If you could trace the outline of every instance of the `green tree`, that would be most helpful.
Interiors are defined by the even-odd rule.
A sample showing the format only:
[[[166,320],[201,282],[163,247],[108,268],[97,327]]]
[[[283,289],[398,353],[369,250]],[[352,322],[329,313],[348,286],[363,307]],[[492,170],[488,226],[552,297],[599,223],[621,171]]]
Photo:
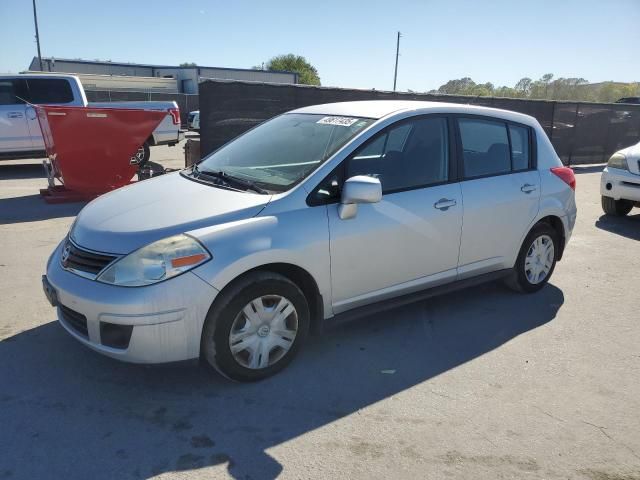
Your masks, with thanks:
[[[518,97],[526,97],[531,93],[532,82],[531,78],[523,77],[515,84],[514,89]]]
[[[179,64],[179,67],[197,67],[197,64],[193,62],[186,62]]]
[[[285,54],[283,55],[279,55],[272,58],[264,64],[264,69],[272,71],[286,71],[298,73],[298,81],[300,84],[313,85],[321,85],[317,69],[307,61],[305,57],[293,54]],[[254,69],[262,69],[262,67],[254,67]]]

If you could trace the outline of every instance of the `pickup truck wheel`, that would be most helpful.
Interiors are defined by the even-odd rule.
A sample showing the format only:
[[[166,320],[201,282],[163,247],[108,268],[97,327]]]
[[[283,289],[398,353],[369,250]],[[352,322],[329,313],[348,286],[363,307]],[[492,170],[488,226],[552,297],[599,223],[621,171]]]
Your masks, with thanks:
[[[282,275],[270,272],[256,272],[243,277],[223,291],[208,314],[204,325],[201,343],[201,352],[207,363],[228,378],[238,381],[257,381],[268,377],[278,372],[287,366],[300,348],[308,333],[310,322],[310,315],[308,303],[303,293],[297,285]]]
[[[602,196],[601,199],[602,208],[605,214],[619,216],[625,216],[630,212],[633,207],[633,203],[631,201],[620,199],[622,200],[615,200],[610,197]]]
[[[135,165],[141,168],[149,161],[150,157],[150,149],[149,145],[146,141],[131,158],[130,164]]]

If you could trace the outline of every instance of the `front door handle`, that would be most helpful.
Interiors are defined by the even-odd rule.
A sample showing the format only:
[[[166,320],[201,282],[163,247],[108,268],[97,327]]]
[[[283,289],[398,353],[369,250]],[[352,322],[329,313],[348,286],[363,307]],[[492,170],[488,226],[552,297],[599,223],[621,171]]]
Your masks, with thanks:
[[[23,114],[20,112],[8,112],[7,116],[9,117],[7,118],[23,118]]]
[[[527,184],[529,183],[525,184],[521,187],[521,191],[527,194],[528,194],[536,190],[537,188],[537,186],[532,184]]]
[[[434,208],[445,211],[449,208],[454,206],[457,204],[456,200],[452,199],[451,199],[442,198],[435,203],[434,204]]]

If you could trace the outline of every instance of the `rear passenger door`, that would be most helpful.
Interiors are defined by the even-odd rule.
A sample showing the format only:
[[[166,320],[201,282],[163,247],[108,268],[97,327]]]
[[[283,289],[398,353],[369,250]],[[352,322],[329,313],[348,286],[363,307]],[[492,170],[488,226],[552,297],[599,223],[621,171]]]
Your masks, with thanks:
[[[69,80],[62,78],[43,78],[29,78],[26,80],[28,88],[28,101],[33,104],[38,105],[66,105],[74,102],[74,95]],[[27,105],[25,112],[28,127],[31,137],[32,146],[34,150],[44,150],[45,147],[40,127],[35,109],[31,106]]]
[[[458,272],[459,279],[491,271],[512,267],[522,239],[538,211],[540,195],[540,178],[535,166],[534,132],[530,127],[489,117],[469,116],[459,116],[456,122],[463,180],[461,184],[464,205],[462,234]]]

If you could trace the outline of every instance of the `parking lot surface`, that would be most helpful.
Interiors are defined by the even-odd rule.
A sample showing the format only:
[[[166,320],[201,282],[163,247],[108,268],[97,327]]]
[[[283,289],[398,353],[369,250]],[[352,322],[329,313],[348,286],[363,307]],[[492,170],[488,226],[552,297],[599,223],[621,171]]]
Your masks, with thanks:
[[[234,384],[198,366],[146,367],[119,363],[88,350],[62,330],[42,292],[40,279],[50,252],[66,233],[82,204],[47,205],[37,196],[38,189],[47,185],[38,160],[0,162],[0,479],[233,478],[241,479],[360,478],[494,479],[499,478],[625,480],[640,479],[640,213],[636,208],[628,218],[615,219],[601,216],[598,168],[577,168],[578,221],[572,239],[548,286],[535,295],[519,295],[497,284],[489,284],[362,319],[331,330],[310,340],[292,366],[271,379],[255,384]],[[183,153],[181,146],[152,148],[152,160],[179,168]]]

